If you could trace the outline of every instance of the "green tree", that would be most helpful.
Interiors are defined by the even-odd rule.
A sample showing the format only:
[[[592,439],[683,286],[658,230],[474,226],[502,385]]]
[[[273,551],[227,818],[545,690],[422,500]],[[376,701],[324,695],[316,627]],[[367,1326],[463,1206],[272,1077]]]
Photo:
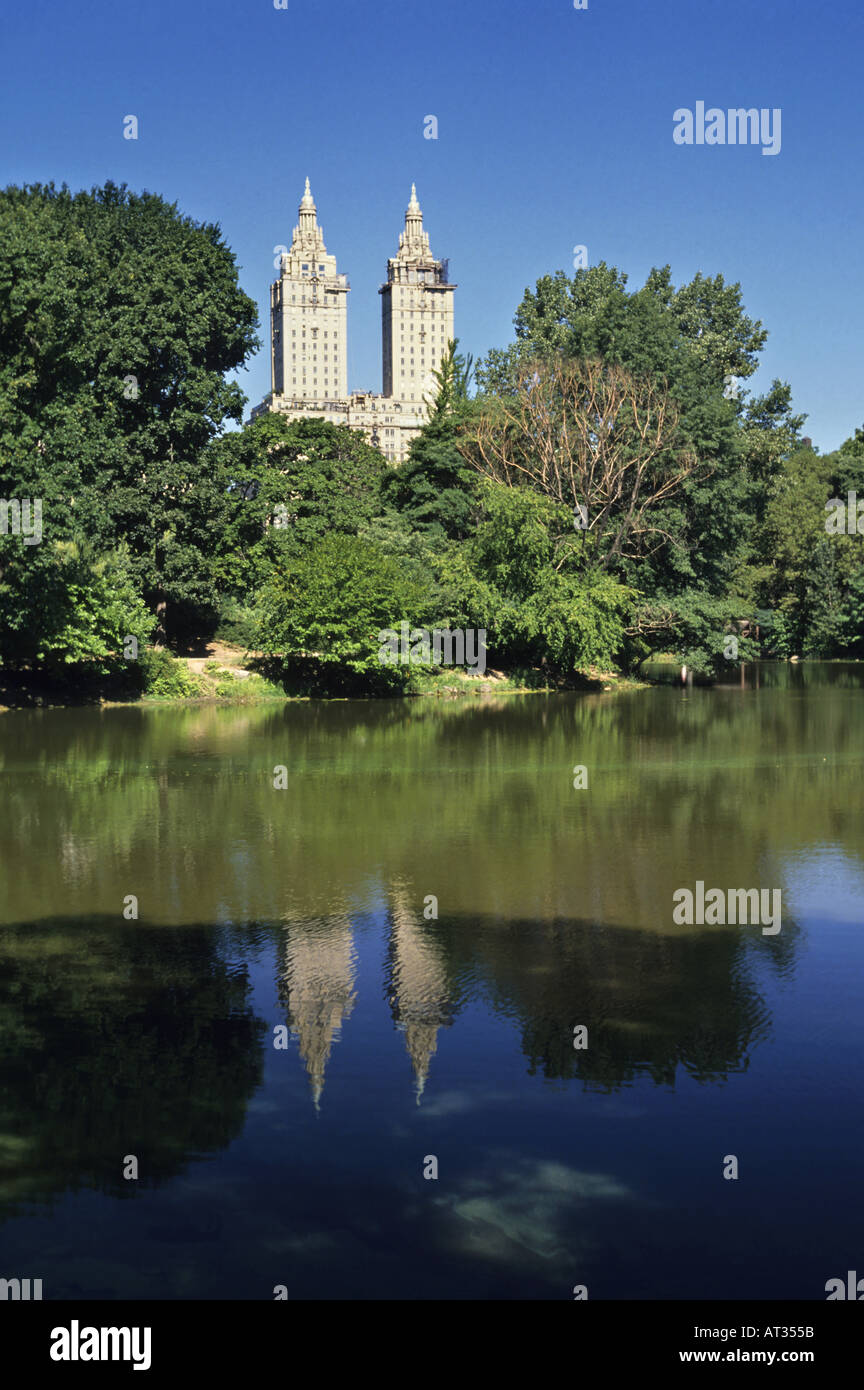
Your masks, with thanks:
[[[679,492],[696,465],[692,452],[680,440],[678,411],[665,388],[622,367],[598,360],[542,360],[526,363],[511,393],[492,399],[469,433],[463,451],[484,476],[514,488],[527,487],[557,504],[565,516],[580,518],[579,567],[607,569],[629,556],[640,559],[656,551],[666,533],[653,522],[659,503]]]
[[[223,592],[247,604],[272,570],[285,556],[298,555],[331,532],[355,536],[380,510],[380,485],[389,468],[382,454],[369,443],[363,433],[317,419],[290,421],[275,413],[268,413],[214,442],[205,455],[205,466],[218,477],[225,495],[224,522],[216,544],[218,578]]]
[[[803,605],[805,620],[802,636],[803,655],[815,658],[836,656],[843,645],[845,595],[841,562],[829,536],[823,535],[813,548],[806,580]]]
[[[700,275],[676,290],[668,266],[651,271],[642,289],[628,291],[626,275],[603,262],[570,278],[562,271],[543,277],[524,296],[515,316],[516,341],[509,348],[491,351],[478,367],[477,378],[486,395],[512,402],[528,363],[595,360],[622,367],[668,393],[678,413],[680,441],[697,463],[675,492],[651,502],[648,521],[663,543],[650,553],[622,554],[614,569],[617,578],[644,596],[628,630],[631,660],[662,642],[716,668],[717,654],[732,621],[753,616],[764,603],[772,562],[766,539],[771,531],[765,520],[788,458],[801,447],[800,432],[805,416],[793,413],[789,386],[776,380],[765,395],[750,400],[740,386],[756,371],[767,330],[744,313],[739,285]]]
[[[69,678],[71,667],[87,668],[94,675],[129,675],[133,668],[124,652],[127,638],[133,637],[141,650],[152,634],[155,621],[137,592],[125,547],[100,556],[88,542],[61,541],[39,545],[29,563],[15,563],[13,557],[21,538],[0,537],[0,610],[5,618],[0,631],[0,665],[15,669],[40,668],[53,677]],[[38,591],[38,602],[34,602],[33,587]]]
[[[643,288],[629,293],[626,275],[602,262],[569,278],[562,271],[541,278],[533,291],[527,289],[515,316],[516,342],[507,349],[490,352],[478,368],[478,381],[488,393],[512,396],[523,364],[538,359],[598,360],[619,366],[668,390],[680,414],[681,442],[691,450],[699,464],[677,494],[651,509],[655,525],[668,539],[652,557],[621,565],[622,578],[647,592],[682,593],[695,587],[719,595],[727,591],[731,577],[749,560],[752,535],[750,479],[742,464],[739,418],[745,403],[731,393],[731,375],[742,381],[754,373],[767,332],[743,313],[739,285],[727,285],[722,276],[697,278],[676,291],[668,267],[651,271]]]
[[[449,621],[456,625],[485,629],[492,665],[546,668],[550,676],[567,680],[590,666],[610,667],[624,643],[626,624],[638,594],[604,572],[580,570],[578,541],[565,539],[566,508],[527,488],[515,489],[485,479],[480,486],[484,516],[474,536],[462,546],[451,546],[441,559],[441,579],[449,599]]]
[[[0,496],[42,498],[46,542],[89,542],[101,553],[125,541],[134,582],[168,634],[181,635],[216,612],[212,556],[223,503],[217,480],[201,468],[202,450],[230,419],[240,419],[244,397],[225,374],[242,365],[257,344],[255,304],[238,288],[236,263],[217,225],[196,223],[154,194],[136,194],[109,182],[104,187],[74,194],[49,184],[7,188],[0,195]],[[31,569],[35,625],[40,601],[39,580],[51,570],[22,552],[18,560]]]
[[[382,493],[384,500],[403,515],[411,527],[427,534],[431,539],[448,538],[461,541],[469,535],[477,508],[477,476],[458,447],[477,410],[469,394],[474,361],[457,353],[458,340],[450,340],[447,352],[435,373],[436,391],[429,407],[429,418],[418,436],[412,440],[407,459],[384,479]]]
[[[397,560],[367,540],[334,531],[298,555],[286,556],[274,570],[260,597],[258,647],[291,680],[299,680],[305,688],[318,693],[359,690],[375,693],[398,693],[408,683],[409,665],[388,665],[380,660],[382,629],[398,630],[403,619],[412,627],[423,624],[428,616],[429,595],[423,586],[407,575]]]

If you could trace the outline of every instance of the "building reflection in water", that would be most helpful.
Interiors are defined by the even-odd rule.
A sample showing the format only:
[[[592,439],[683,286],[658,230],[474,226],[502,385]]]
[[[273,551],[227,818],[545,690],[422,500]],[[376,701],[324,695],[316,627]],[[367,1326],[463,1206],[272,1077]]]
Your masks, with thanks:
[[[393,1020],[404,1034],[406,1047],[413,1068],[418,1105],[425,1087],[432,1056],[436,1053],[439,1028],[450,1026],[453,1020],[452,998],[443,950],[435,936],[436,922],[424,920],[422,912],[416,905],[416,897],[404,887],[393,885],[390,896],[391,926],[387,975],[387,996]]]
[[[355,1000],[356,954],[353,939],[353,927],[349,917],[343,915],[308,921],[295,922],[285,928],[281,952],[283,967],[279,981],[279,999],[286,1006],[288,1026],[297,1038],[299,1051],[305,1063],[315,1108],[319,1109],[327,1065],[333,1043],[339,1039],[342,1024],[351,1014]]]
[[[383,993],[394,1029],[401,1033],[412,1070],[417,1104],[425,1092],[443,1028],[451,1027],[465,1000],[466,980],[483,980],[518,1031],[530,1074],[538,1072],[548,1080],[579,1080],[585,1087],[617,1088],[644,1074],[673,1087],[679,1071],[713,1084],[744,1068],[755,1045],[771,1035],[771,1014],[752,968],[765,951],[760,938],[748,942],[738,931],[698,932],[678,936],[598,923],[593,920],[473,917],[470,934],[424,916],[424,898],[414,885],[398,878],[387,888]],[[294,920],[283,928],[279,995],[307,1071],[315,1107],[319,1107],[332,1048],[355,1005],[358,963],[354,925],[347,911]],[[794,959],[796,932],[790,921],[783,940],[771,949],[773,969],[783,972],[785,957]],[[590,1052],[573,1049],[573,1019],[592,1021],[593,1038]]]
[[[332,1046],[339,1041],[343,1023],[351,1015],[356,999],[357,956],[351,917],[340,914],[323,918],[294,921],[285,926],[280,947],[279,999],[286,1012],[286,1023],[295,1037],[308,1074],[313,1101],[319,1110]],[[385,975],[386,995],[393,1023],[403,1033],[414,1076],[418,1104],[423,1093],[437,1046],[439,1028],[451,1026],[454,1013],[444,952],[435,936],[436,922],[425,921],[415,895],[402,885],[393,886],[389,895],[389,939]]]

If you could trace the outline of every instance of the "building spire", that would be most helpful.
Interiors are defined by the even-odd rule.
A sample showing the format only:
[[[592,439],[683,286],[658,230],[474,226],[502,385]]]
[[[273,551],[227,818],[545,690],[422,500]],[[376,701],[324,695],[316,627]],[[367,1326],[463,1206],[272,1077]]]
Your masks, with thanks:
[[[317,209],[311,192],[310,181],[307,175],[305,182],[305,190],[299,205],[299,226],[296,230],[300,235],[301,239],[307,244],[311,241],[320,241],[321,234],[317,224]]]
[[[429,256],[428,236],[424,233],[422,212],[416,194],[416,186],[412,182],[411,191],[411,198],[405,216],[405,225],[404,230],[400,237],[400,255],[403,249],[414,256]]]

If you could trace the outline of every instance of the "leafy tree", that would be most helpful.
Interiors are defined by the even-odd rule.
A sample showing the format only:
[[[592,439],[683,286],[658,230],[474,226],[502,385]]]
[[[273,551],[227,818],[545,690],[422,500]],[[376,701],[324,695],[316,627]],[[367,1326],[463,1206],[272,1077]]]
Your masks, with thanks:
[[[808,576],[816,547],[825,541],[825,503],[829,495],[829,464],[810,449],[800,449],[783,462],[770,487],[757,540],[757,557],[761,560],[757,586],[760,606],[784,615],[783,622],[772,624],[772,646],[779,656],[801,652],[809,619]]]
[[[457,352],[458,339],[451,339],[448,343],[447,350],[432,374],[436,384],[427,405],[430,421],[439,420],[464,411],[470,399],[470,390],[474,369],[473,354],[464,355]]]
[[[768,333],[743,313],[738,285],[727,286],[721,275],[711,279],[697,275],[690,285],[674,290],[669,266],[651,271],[642,290],[628,292],[626,274],[602,262],[590,268],[578,270],[570,280],[563,270],[540,278],[533,291],[527,289],[514,317],[517,342],[508,349],[491,351],[476,371],[481,387],[499,391],[512,381],[515,366],[525,357],[560,355],[571,358],[601,358],[639,371],[664,373],[673,383],[690,360],[698,365],[703,382],[722,389],[730,375],[745,379],[757,369],[757,355]]]
[[[141,669],[144,693],[150,696],[171,699],[189,698],[202,693],[200,678],[190,671],[186,663],[173,656],[166,647],[150,647],[141,653]]]
[[[864,564],[858,563],[848,578],[837,630],[838,647],[845,653],[860,660],[864,654]]]
[[[858,428],[853,437],[844,442],[836,453],[825,459],[829,497],[842,500],[847,510],[847,528],[844,534],[821,535],[816,570],[809,576],[808,597],[812,614],[812,626],[805,649],[815,655],[861,655],[864,650],[864,623],[862,619],[862,595],[864,588],[864,520],[858,517],[858,499],[864,501],[864,428]]]
[[[828,456],[829,474],[829,484],[832,490],[832,495],[846,498],[849,491],[854,491],[864,500],[864,427],[856,429],[854,436],[843,443],[835,454]]]
[[[670,266],[650,272],[646,285],[670,312],[682,335],[712,379],[720,378],[725,385],[730,379],[750,376],[757,366],[756,355],[765,344],[768,334],[760,322],[749,319],[743,311],[740,284],[727,285],[722,274],[707,278],[698,272],[693,280],[676,291],[672,285]]]
[[[651,552],[623,549],[615,565],[616,578],[644,595],[627,628],[630,659],[661,642],[714,670],[730,624],[766,608],[772,565],[767,517],[787,460],[801,447],[800,430],[805,417],[792,412],[790,387],[776,380],[765,395],[750,400],[739,388],[755,371],[767,334],[761,323],[745,315],[739,285],[727,285],[722,276],[698,276],[676,290],[668,267],[652,270],[642,288],[630,293],[624,273],[602,263],[570,278],[563,272],[541,278],[533,291],[527,289],[515,317],[516,341],[509,348],[489,353],[476,372],[482,389],[513,403],[528,363],[599,360],[606,369],[617,365],[665,390],[678,413],[680,441],[697,462],[671,495],[652,500],[646,518],[663,543]]]
[[[739,418],[745,404],[730,394],[730,376],[743,381],[755,371],[766,331],[743,312],[738,285],[726,285],[722,276],[696,278],[676,291],[668,267],[651,271],[643,288],[630,293],[625,274],[602,262],[569,278],[562,271],[541,278],[533,291],[527,290],[515,316],[516,342],[507,349],[490,352],[477,370],[481,387],[496,395],[513,395],[524,363],[538,359],[596,360],[620,366],[667,389],[679,412],[682,443],[691,450],[698,464],[677,495],[652,508],[654,525],[667,536],[666,544],[654,555],[620,567],[624,580],[648,592],[682,593],[697,587],[719,596],[728,589],[730,578],[749,560],[752,536],[750,479],[742,463]]]
[[[261,593],[259,649],[290,678],[298,678],[311,690],[330,693],[337,690],[367,690],[378,693],[398,693],[408,681],[410,666],[380,661],[382,629],[398,630],[403,619],[412,627],[422,624],[428,616],[429,597],[424,587],[406,575],[398,561],[368,541],[336,531],[322,538],[299,555],[287,555],[278,566]]]
[[[271,412],[247,424],[243,430],[223,436],[207,452],[205,464],[218,477],[225,496],[224,521],[217,543],[217,572],[223,593],[246,602],[284,556],[297,555],[333,531],[354,536],[380,511],[380,484],[389,467],[363,433],[317,419],[292,421]]]
[[[29,563],[5,563],[20,546],[20,538],[0,537],[0,611],[5,616],[0,632],[0,664],[10,668],[36,667],[55,677],[68,674],[68,667],[86,667],[95,675],[129,675],[131,661],[124,653],[127,638],[133,637],[141,650],[152,635],[154,620],[137,592],[125,547],[100,556],[88,542],[62,541],[35,546]]]
[[[244,397],[225,374],[242,365],[255,346],[256,306],[237,286],[237,266],[216,225],[196,223],[154,194],[136,194],[110,183],[86,193],[41,184],[0,192],[0,496],[42,498],[46,539],[91,543],[99,553],[125,541],[134,582],[168,634],[178,634],[216,611],[211,554],[223,504],[217,481],[201,468],[201,451],[229,419],[240,419]],[[24,554],[35,584],[49,569]]]
[[[527,363],[512,393],[492,399],[469,434],[462,449],[483,475],[510,487],[531,487],[580,521],[580,566],[606,568],[629,553],[638,558],[656,549],[663,536],[652,520],[659,502],[677,493],[695,466],[695,459],[679,440],[679,413],[667,390],[616,365],[598,361],[541,360]]]
[[[670,598],[657,594],[644,600],[633,625],[627,632],[629,665],[655,652],[674,653],[676,659],[693,671],[713,676],[727,674],[742,661],[757,660],[760,653],[758,643],[749,629],[745,631],[741,623],[742,611],[740,602],[730,596],[716,597],[697,590],[687,590]]]
[[[627,618],[638,595],[601,571],[579,572],[577,547],[561,541],[565,508],[529,489],[513,489],[485,479],[480,487],[485,515],[473,538],[460,547],[451,546],[441,560],[442,581],[449,592],[451,624],[485,629],[493,665],[547,667],[551,675],[567,680],[592,665],[610,667],[624,641]]]
[[[844,587],[840,561],[829,537],[823,534],[814,547],[806,580],[803,605],[805,620],[802,635],[803,655],[810,657],[823,657],[836,655],[843,642],[844,616]]]
[[[477,478],[458,447],[476,411],[469,393],[474,361],[457,353],[458,340],[451,340],[446,354],[435,373],[436,393],[429,409],[429,418],[418,436],[412,440],[407,459],[383,481],[382,494],[386,502],[400,512],[412,527],[434,538],[464,539],[470,532],[477,505]]]

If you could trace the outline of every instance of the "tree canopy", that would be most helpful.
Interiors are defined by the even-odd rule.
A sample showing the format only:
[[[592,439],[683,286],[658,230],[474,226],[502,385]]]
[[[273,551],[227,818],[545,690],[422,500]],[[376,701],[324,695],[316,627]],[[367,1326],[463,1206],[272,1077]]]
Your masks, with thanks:
[[[404,669],[382,666],[377,634],[400,623],[485,629],[491,664],[563,683],[591,667],[631,669],[646,655],[664,650],[707,672],[728,666],[730,633],[740,654],[863,655],[864,573],[857,523],[832,529],[825,517],[864,489],[864,428],[825,458],[804,438],[788,384],[777,380],[759,397],[748,392],[768,331],[745,311],[740,285],[703,273],[677,288],[666,265],[632,291],[623,272],[609,265],[542,276],[515,309],[515,340],[475,364],[450,341],[426,403],[427,419],[402,465],[393,468],[360,430],[268,412],[240,426],[245,399],[231,376],[258,346],[256,307],[240,288],[236,262],[217,225],[195,222],[158,196],[108,184],[85,193],[39,184],[0,192],[0,664],[8,668],[117,676],[127,665],[126,648],[155,639],[176,647],[215,634],[250,644],[283,673],[304,674],[308,689],[389,692],[412,688]],[[37,500],[41,509],[39,539],[18,524]],[[161,654],[141,666],[173,682]]]
[[[124,544],[133,583],[168,632],[196,625],[217,607],[211,560],[222,505],[216,481],[201,468],[201,451],[229,420],[240,420],[244,397],[226,374],[242,365],[257,345],[255,304],[238,288],[236,262],[216,225],[195,223],[159,197],[110,184],[77,194],[51,186],[9,187],[0,194],[0,496],[42,498],[45,545],[7,551],[6,563],[29,569],[34,605],[53,565],[49,552],[60,542],[88,543],[98,555]],[[17,631],[38,627],[35,612],[32,623],[18,620]]]

